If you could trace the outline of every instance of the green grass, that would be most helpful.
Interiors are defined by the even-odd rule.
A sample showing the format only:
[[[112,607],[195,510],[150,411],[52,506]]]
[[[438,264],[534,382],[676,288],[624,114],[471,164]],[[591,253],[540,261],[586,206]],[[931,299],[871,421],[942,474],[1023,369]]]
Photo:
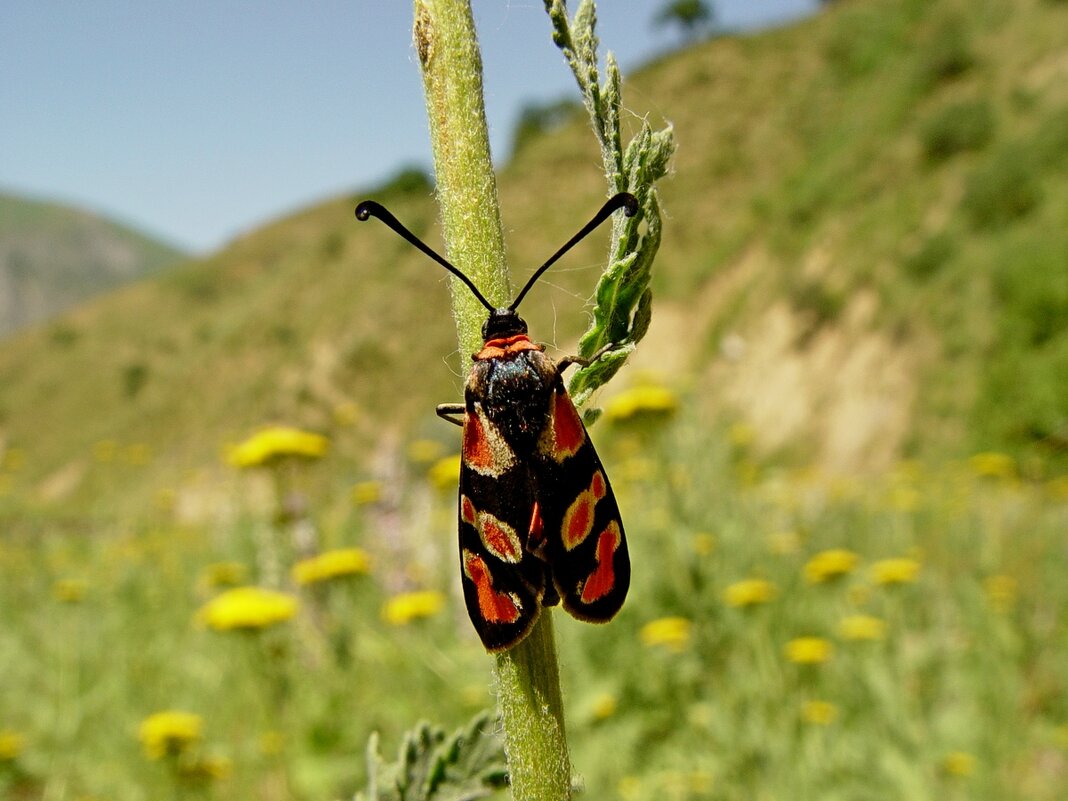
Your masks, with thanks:
[[[680,420],[598,431],[599,446],[620,498],[636,569],[630,599],[616,622],[596,628],[557,615],[571,746],[591,799],[888,798],[1055,799],[1068,776],[1068,591],[1058,555],[1068,518],[1068,477],[1044,484],[1019,482],[1011,458],[995,455],[938,467],[905,462],[884,475],[834,479],[816,469],[784,472],[753,461],[742,428],[732,447],[725,432],[709,432],[684,405]],[[255,581],[259,534],[270,527],[271,507],[263,475],[232,476],[224,496],[237,517],[213,527],[183,527],[164,503],[151,518],[86,531],[43,520],[7,517],[0,557],[0,667],[6,680],[0,726],[23,734],[24,750],[0,767],[0,785],[14,798],[234,798],[342,798],[363,786],[365,740],[377,730],[389,756],[404,730],[423,718],[452,730],[491,703],[490,668],[459,603],[454,560],[454,491],[432,487],[420,465],[410,464],[380,499],[353,508],[343,482],[309,500],[324,547],[358,544],[373,554],[372,573],[301,591],[298,617],[259,634],[217,633],[196,624],[197,609],[222,588],[205,583],[205,569],[220,560],[241,562]],[[143,718],[166,708],[202,715],[205,730],[197,753],[227,760],[228,774],[199,787],[176,782],[167,762],[144,757],[136,733]],[[397,627],[382,620],[382,604],[398,590],[426,588],[446,593],[447,608],[428,619]],[[813,584],[804,578],[806,561],[831,547],[856,552],[860,563],[836,580]],[[826,638],[834,650],[828,662],[805,667],[787,661],[785,644],[802,635]],[[777,589],[769,602],[736,609],[723,599],[727,586],[746,578],[763,578]],[[690,636],[673,647],[644,644],[643,626],[672,615],[691,621]],[[876,562],[898,556],[919,563],[916,581],[886,586],[873,579]],[[872,642],[842,639],[840,620],[860,613],[884,621],[885,636]],[[84,598],[58,601],[57,581],[82,581]],[[334,472],[339,453],[311,470]]]

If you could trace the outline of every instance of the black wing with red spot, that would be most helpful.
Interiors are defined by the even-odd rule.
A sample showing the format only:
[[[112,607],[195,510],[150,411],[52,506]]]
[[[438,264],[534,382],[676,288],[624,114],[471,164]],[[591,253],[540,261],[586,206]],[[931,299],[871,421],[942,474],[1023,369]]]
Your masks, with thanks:
[[[459,547],[463,592],[470,619],[487,650],[494,651],[509,647],[525,636],[539,615],[546,587],[546,564],[527,550],[534,513],[534,498],[526,464],[519,460],[500,432],[488,418],[478,401],[468,398],[465,414],[459,493]]]
[[[561,379],[557,376],[550,402],[550,415],[531,463],[530,473],[544,536],[541,548],[564,608],[575,617],[589,622],[607,622],[620,610],[629,589],[630,563],[620,512],[605,471]]]

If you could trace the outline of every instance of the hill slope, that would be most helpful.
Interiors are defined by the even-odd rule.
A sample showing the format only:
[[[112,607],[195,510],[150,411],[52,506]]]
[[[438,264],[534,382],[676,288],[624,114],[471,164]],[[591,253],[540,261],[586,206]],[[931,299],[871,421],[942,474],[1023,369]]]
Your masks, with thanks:
[[[665,234],[654,285],[657,296],[653,325],[629,376],[651,368],[686,391],[697,414],[750,423],[763,454],[850,470],[882,466],[901,456],[946,457],[989,448],[1010,449],[1035,469],[1064,455],[1068,393],[1068,4],[1043,0],[976,4],[946,0],[875,0],[838,4],[800,25],[751,37],[719,39],[665,58],[630,78],[624,96],[635,113],[671,118],[680,141],[675,176],[663,186]],[[146,444],[157,458],[120,479],[131,503],[153,488],[173,486],[190,466],[219,471],[219,448],[261,422],[279,420],[332,432],[339,438],[347,475],[360,475],[393,446],[420,434],[451,436],[432,416],[433,402],[459,397],[463,359],[456,354],[443,272],[380,226],[356,226],[351,217],[355,199],[343,197],[268,226],[214,256],[81,307],[56,326],[27,333],[0,350],[0,432],[26,455],[16,482],[30,498],[80,503],[117,488],[115,477],[93,469],[93,443]],[[592,137],[580,120],[527,144],[499,178],[514,274],[522,276],[572,233],[604,197]],[[602,243],[585,243],[523,305],[534,336],[566,350],[586,323],[581,300],[592,291]],[[431,243],[439,240],[430,190],[403,183],[372,193]],[[354,427],[339,428],[337,412],[351,401],[362,411]]]
[[[0,336],[52,316],[90,297],[154,272],[183,258],[181,251],[117,223],[82,210],[0,192]]]

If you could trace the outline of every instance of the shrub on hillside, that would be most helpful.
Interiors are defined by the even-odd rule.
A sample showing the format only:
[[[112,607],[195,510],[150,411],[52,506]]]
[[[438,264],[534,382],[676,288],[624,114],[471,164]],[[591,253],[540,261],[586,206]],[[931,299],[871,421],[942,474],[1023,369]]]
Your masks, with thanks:
[[[1021,147],[1006,147],[992,156],[987,162],[976,169],[967,180],[962,206],[973,226],[978,229],[994,228],[1009,223],[1030,213],[1041,202],[1041,190],[1032,161]]]
[[[940,162],[960,152],[980,149],[987,145],[993,137],[995,125],[995,115],[990,103],[984,99],[949,104],[940,108],[926,120],[921,130],[921,138],[924,155],[929,162]]]
[[[933,31],[923,50],[919,67],[919,80],[924,88],[931,88],[939,84],[956,78],[972,68],[977,61],[964,23],[959,17],[951,17],[942,20]]]

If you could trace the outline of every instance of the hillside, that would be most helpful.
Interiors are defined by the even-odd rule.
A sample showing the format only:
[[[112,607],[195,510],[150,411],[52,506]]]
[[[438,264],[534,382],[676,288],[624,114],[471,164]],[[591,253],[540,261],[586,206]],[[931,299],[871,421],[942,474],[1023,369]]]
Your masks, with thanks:
[[[942,460],[986,449],[1007,449],[1035,474],[1064,456],[1068,428],[1068,4],[1051,0],[994,0],[980,5],[954,0],[840,2],[802,24],[753,36],[720,38],[665,58],[629,77],[624,97],[633,112],[671,119],[680,142],[674,177],[664,183],[665,235],[653,285],[657,296],[652,329],[619,386],[652,372],[684,393],[693,412],[712,422],[748,422],[763,458],[851,471],[879,468],[905,456]],[[464,360],[456,353],[444,273],[382,227],[356,225],[351,212],[362,191],[275,222],[210,257],[110,294],[4,344],[0,352],[0,443],[21,453],[10,483],[30,504],[84,506],[121,488],[121,503],[138,505],[158,489],[188,489],[191,507],[210,508],[221,448],[261,423],[277,420],[331,432],[338,440],[341,478],[387,471],[391,450],[416,436],[454,437],[433,415],[433,403],[459,397]],[[569,236],[605,194],[594,143],[581,119],[527,144],[500,175],[500,194],[515,276],[522,276]],[[533,335],[566,351],[587,322],[582,300],[593,290],[602,239],[578,248],[523,304]],[[431,243],[440,241],[430,190],[404,182],[370,192]],[[96,469],[101,444],[140,455],[121,476]]]
[[[48,318],[90,297],[152,273],[183,258],[179,250],[105,218],[79,209],[0,192],[0,336]]]

